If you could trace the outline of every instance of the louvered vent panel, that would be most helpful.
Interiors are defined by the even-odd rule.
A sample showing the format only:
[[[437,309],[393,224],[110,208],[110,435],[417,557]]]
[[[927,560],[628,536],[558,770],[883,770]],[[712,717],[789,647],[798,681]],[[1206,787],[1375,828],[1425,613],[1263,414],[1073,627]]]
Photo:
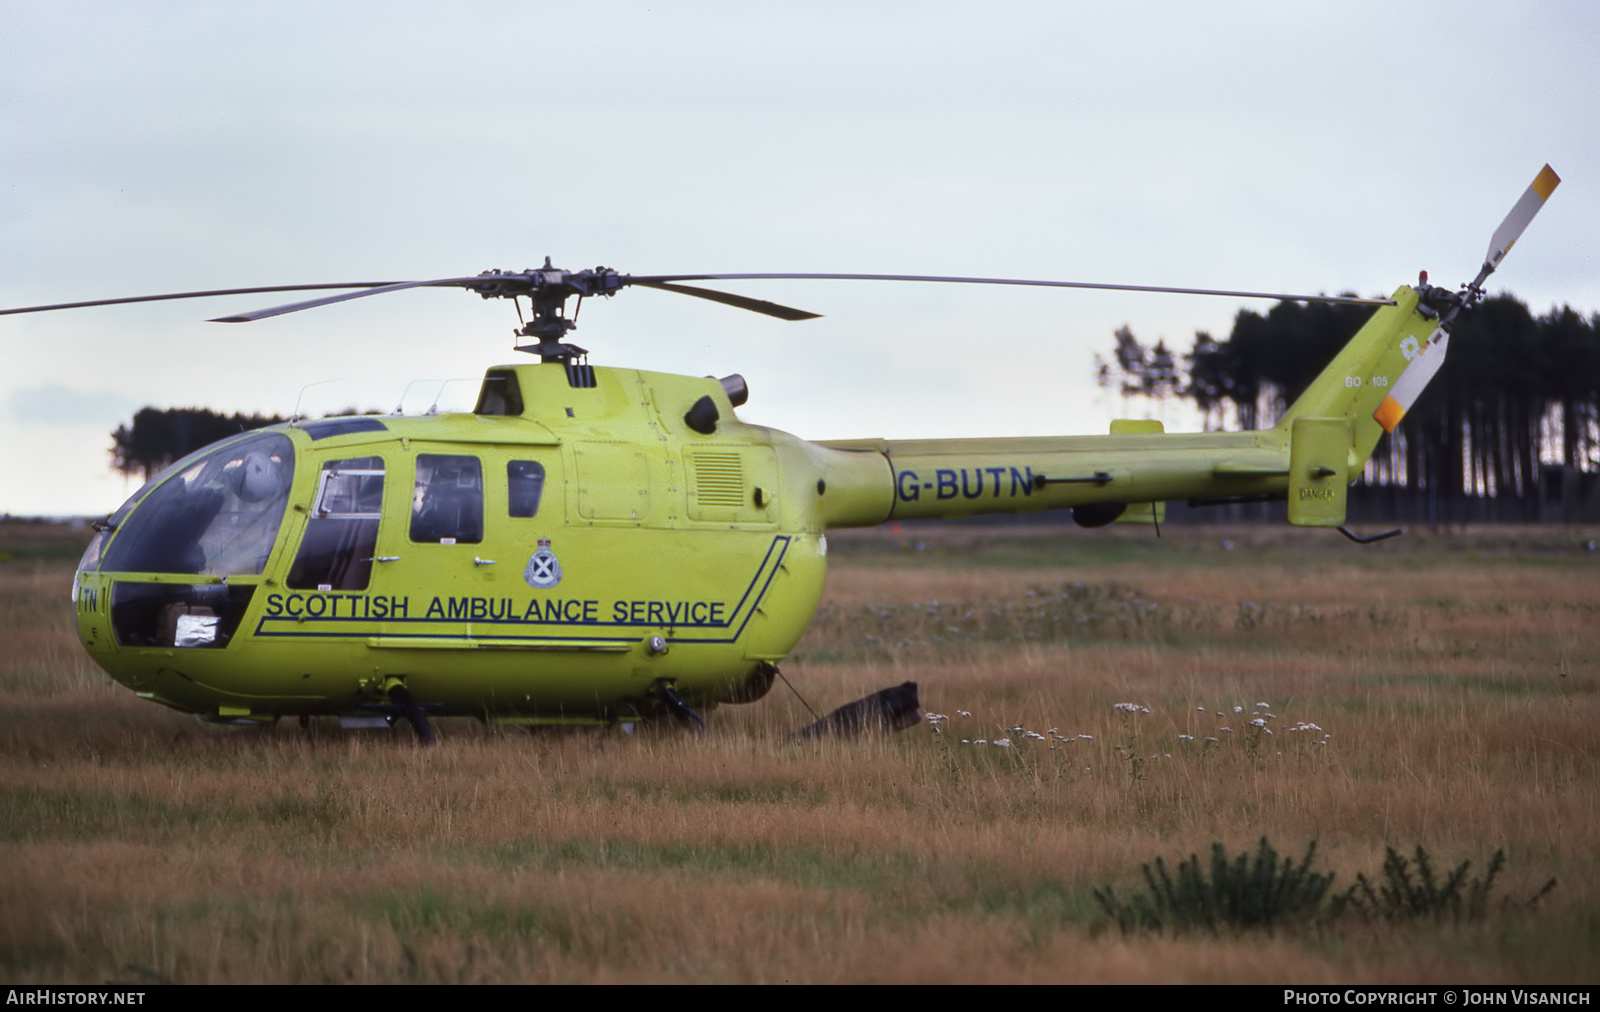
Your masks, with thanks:
[[[702,451],[692,454],[696,498],[700,506],[717,506],[740,507],[744,505],[744,486],[740,456],[735,452]]]

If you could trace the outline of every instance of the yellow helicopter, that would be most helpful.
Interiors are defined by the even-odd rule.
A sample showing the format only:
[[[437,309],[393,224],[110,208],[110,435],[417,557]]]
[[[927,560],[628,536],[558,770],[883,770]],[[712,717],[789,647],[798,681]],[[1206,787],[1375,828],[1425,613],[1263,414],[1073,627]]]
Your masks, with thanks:
[[[96,662],[140,697],[213,720],[271,722],[283,716],[335,715],[353,727],[409,720],[422,740],[432,741],[431,714],[528,724],[610,724],[670,713],[699,726],[698,709],[761,698],[813,615],[824,586],[828,530],[903,520],[1068,509],[1081,525],[1160,522],[1166,501],[1285,498],[1291,525],[1343,528],[1347,487],[1442,364],[1453,318],[1482,297],[1482,285],[1560,181],[1547,165],[1495,233],[1479,276],[1455,293],[1419,282],[1384,300],[1316,297],[1380,307],[1272,429],[1236,433],[1166,434],[1158,421],[1122,420],[1100,436],[812,442],[738,419],[746,383],[588,365],[585,351],[567,342],[566,302],[646,285],[795,321],[815,314],[683,282],[781,278],[902,280],[1179,292],[1288,299],[1311,297],[1012,279],[808,274],[628,275],[604,268],[572,272],[553,267],[425,281],[234,289],[10,309],[0,315],[141,301],[317,289],[357,290],[220,319],[239,323],[386,292],[432,285],[531,302],[532,316],[518,332],[540,362],[490,368],[471,414],[336,417],[251,431],[199,450],[159,472],[102,524],[77,569],[72,592],[81,640]]]

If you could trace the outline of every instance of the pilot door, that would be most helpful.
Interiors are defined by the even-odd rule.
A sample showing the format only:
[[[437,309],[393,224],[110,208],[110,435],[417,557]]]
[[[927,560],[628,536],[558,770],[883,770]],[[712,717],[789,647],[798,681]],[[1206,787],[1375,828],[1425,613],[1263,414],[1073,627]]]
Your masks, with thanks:
[[[307,523],[286,582],[291,590],[326,592],[368,592],[377,560],[377,541],[382,518],[386,468],[381,456],[325,461],[320,472]]]
[[[268,594],[255,636],[275,642],[327,643],[344,639],[362,639],[380,632],[381,622],[397,610],[404,613],[403,597],[395,597],[390,587],[397,582],[389,568],[396,558],[382,544],[393,524],[384,520],[386,488],[393,480],[382,456],[365,456],[322,461],[306,514],[282,589]]]

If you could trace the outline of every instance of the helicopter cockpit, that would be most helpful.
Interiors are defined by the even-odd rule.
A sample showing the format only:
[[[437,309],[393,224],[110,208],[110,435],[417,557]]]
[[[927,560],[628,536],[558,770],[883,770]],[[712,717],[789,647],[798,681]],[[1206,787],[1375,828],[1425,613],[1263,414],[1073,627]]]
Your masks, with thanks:
[[[112,592],[111,620],[120,644],[129,645],[225,646],[250,598],[253,586],[227,586],[227,577],[258,576],[263,572],[285,515],[294,472],[294,448],[285,434],[251,433],[185,457],[157,474],[104,524],[81,560],[78,572],[194,575],[194,584],[119,580]]]
[[[258,575],[263,571],[284,514],[293,476],[293,449],[289,438],[276,432],[242,438],[185,458],[165,469],[147,484],[154,489],[145,497],[137,494],[108,521],[107,530],[95,539],[80,568],[123,572],[222,575]],[[114,543],[96,566],[101,545],[112,529],[118,533]]]

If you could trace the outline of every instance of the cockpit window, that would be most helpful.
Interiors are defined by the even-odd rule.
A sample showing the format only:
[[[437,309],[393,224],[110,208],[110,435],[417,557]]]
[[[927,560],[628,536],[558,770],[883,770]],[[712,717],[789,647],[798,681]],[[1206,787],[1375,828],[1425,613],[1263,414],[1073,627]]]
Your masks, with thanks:
[[[431,454],[419,454],[416,459],[410,537],[411,541],[448,544],[481,542],[483,529],[483,487],[480,461],[476,456]]]
[[[154,489],[130,510],[126,504],[112,519],[116,532],[99,565],[103,571],[227,575],[258,575],[263,571],[285,512],[294,469],[292,443],[281,433],[261,433],[193,454],[153,480]]]
[[[146,493],[162,484],[173,475],[188,470],[193,463],[225,447],[231,448],[240,441],[251,437],[241,435],[201,449],[169,464],[147,480],[103,523],[96,524],[97,531],[78,567],[80,571],[93,571],[98,569],[103,551],[113,532],[121,527],[134,507],[145,497]]]
[[[98,569],[102,553],[111,532],[111,528],[108,524],[97,524],[95,534],[80,561],[77,568],[79,572],[91,572]],[[76,585],[73,592],[76,600]]]

